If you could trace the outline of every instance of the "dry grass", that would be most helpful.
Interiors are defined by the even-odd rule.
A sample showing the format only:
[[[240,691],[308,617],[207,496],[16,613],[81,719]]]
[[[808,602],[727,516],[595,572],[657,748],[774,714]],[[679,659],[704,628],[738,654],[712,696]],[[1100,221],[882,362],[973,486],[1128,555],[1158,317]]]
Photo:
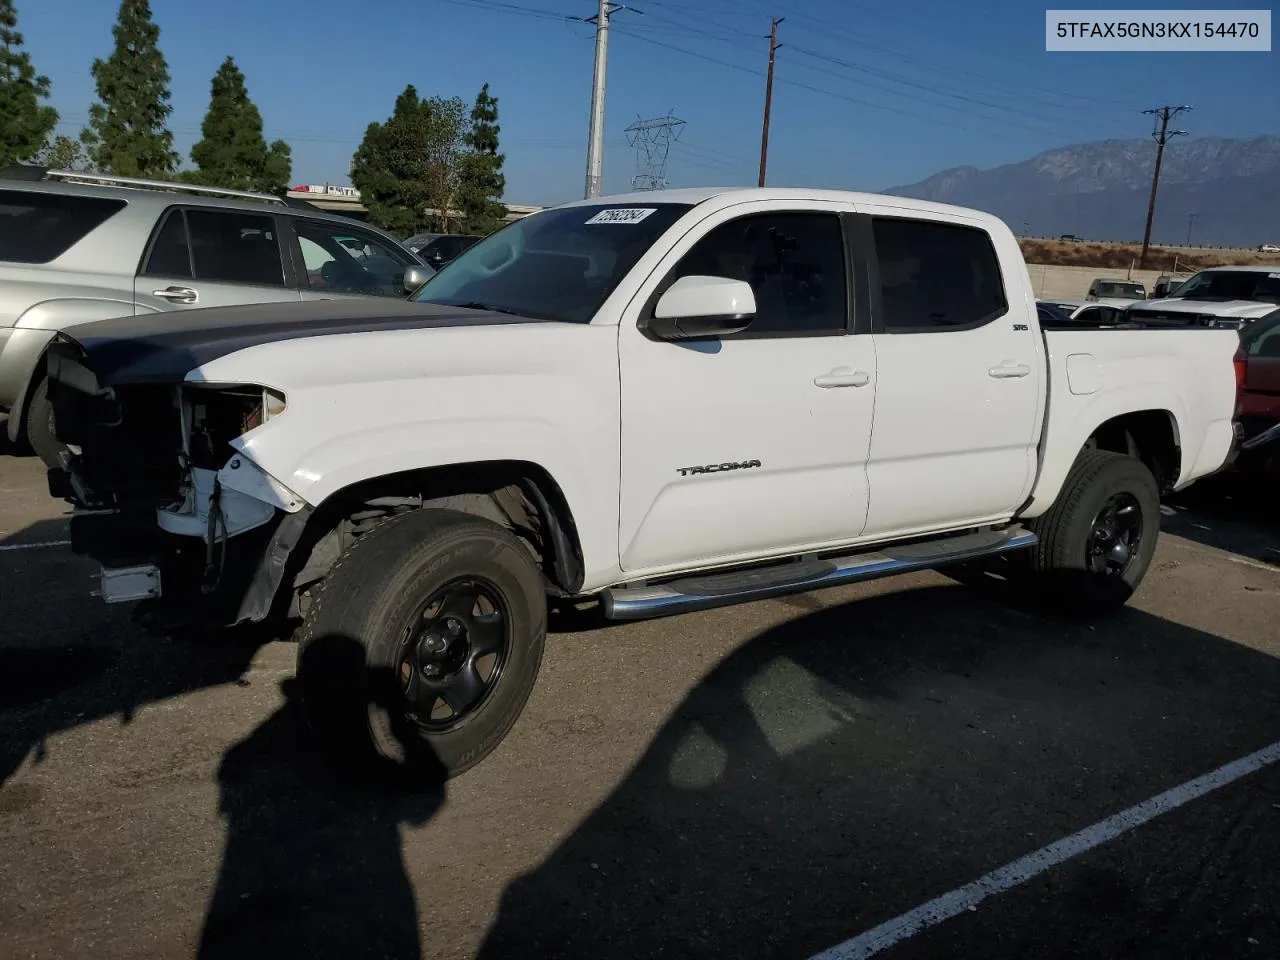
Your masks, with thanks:
[[[1019,242],[1027,263],[1063,266],[1083,266],[1103,268],[1124,269],[1136,264],[1141,251],[1140,244],[1120,244],[1075,243],[1052,240],[1024,239]],[[1180,272],[1214,266],[1256,264],[1280,264],[1280,255],[1260,253],[1256,251],[1203,248],[1163,248],[1152,246],[1148,253],[1146,269],[1173,271],[1176,256],[1177,268]]]

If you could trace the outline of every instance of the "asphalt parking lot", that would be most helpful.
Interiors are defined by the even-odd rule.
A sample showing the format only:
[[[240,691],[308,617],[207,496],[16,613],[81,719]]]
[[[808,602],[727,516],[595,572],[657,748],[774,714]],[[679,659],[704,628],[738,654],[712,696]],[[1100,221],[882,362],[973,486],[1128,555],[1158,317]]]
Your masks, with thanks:
[[[1094,625],[1051,620],[1021,607],[998,586],[966,587],[933,573],[660,621],[553,635],[533,701],[509,738],[488,761],[437,793],[408,795],[351,779],[312,751],[295,708],[290,644],[142,638],[126,613],[88,598],[92,568],[66,552],[64,506],[47,497],[38,463],[4,456],[0,462],[0,956],[17,958],[334,957],[808,957],[885,924],[1006,864],[1280,740],[1280,569],[1266,559],[1280,543],[1280,510],[1259,520],[1250,506],[1209,487],[1170,511],[1154,568],[1129,610]],[[1269,763],[1097,846],[1086,846],[1003,892],[921,931],[899,924],[882,957],[1277,957],[1280,946],[1280,763]]]

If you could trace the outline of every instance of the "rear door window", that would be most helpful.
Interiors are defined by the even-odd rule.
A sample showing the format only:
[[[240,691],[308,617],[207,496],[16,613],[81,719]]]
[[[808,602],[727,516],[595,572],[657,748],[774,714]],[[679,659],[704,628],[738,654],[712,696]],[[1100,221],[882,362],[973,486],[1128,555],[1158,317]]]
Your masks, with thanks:
[[[998,259],[989,235],[981,229],[938,221],[877,217],[872,220],[879,272],[881,307],[880,328],[889,333],[942,332],[959,329],[972,329],[989,323],[1009,312]]]
[[[196,280],[256,286],[285,286],[276,220],[268,215],[235,211],[187,209],[186,218]]]
[[[123,199],[25,191],[0,190],[0,260],[25,263],[47,263],[56,259],[127,205]]]

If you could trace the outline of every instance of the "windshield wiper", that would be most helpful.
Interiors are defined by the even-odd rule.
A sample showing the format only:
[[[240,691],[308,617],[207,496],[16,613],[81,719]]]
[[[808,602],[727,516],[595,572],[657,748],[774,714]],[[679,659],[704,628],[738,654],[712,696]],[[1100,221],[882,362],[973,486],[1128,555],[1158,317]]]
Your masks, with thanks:
[[[502,314],[517,316],[528,316],[520,311],[493,305],[478,301],[469,301],[461,303],[453,304],[450,305],[466,309],[482,310]]]

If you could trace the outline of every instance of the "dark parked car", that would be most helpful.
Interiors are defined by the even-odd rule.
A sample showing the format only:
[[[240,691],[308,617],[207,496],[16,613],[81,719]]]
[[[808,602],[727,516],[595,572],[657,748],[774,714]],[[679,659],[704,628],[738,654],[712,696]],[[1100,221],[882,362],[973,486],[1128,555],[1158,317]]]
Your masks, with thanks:
[[[480,240],[479,236],[456,234],[420,234],[405,240],[405,245],[411,251],[419,255],[427,264],[438,270]]]

